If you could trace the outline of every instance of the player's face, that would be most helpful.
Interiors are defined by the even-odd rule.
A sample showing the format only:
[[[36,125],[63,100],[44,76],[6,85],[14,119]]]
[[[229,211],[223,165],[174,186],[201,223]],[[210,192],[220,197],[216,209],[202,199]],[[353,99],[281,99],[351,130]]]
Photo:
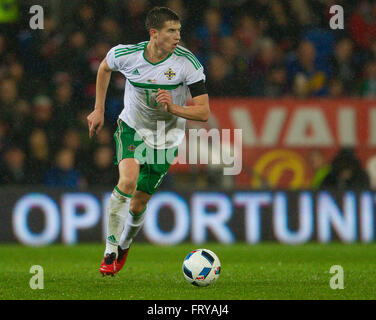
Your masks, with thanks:
[[[167,21],[164,23],[164,27],[159,30],[156,34],[156,40],[159,47],[164,51],[168,52],[172,52],[177,46],[180,40],[180,34],[181,26],[180,22],[174,21]]]

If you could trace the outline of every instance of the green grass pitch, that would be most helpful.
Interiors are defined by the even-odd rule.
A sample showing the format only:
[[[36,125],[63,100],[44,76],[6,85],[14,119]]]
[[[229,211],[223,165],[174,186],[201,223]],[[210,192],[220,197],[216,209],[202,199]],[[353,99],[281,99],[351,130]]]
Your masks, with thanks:
[[[102,277],[98,270],[104,248],[104,244],[82,244],[74,246],[54,245],[45,247],[35,248],[18,245],[0,245],[1,258],[0,263],[0,299],[76,299],[177,300],[181,299],[196,300],[205,299],[209,300],[282,299],[376,299],[376,244],[310,244],[291,246],[273,243],[266,243],[255,245],[240,244],[226,245],[211,243],[196,245],[187,243],[174,246],[162,246],[140,243],[136,243],[132,246],[125,268],[116,277]],[[208,248],[216,253],[221,261],[222,269],[218,281],[211,286],[202,288],[191,285],[184,279],[181,269],[183,260],[187,253],[196,248]],[[30,267],[37,264],[44,268],[44,290],[31,290],[29,283],[31,278]],[[344,289],[331,289],[329,283],[334,274],[329,272],[332,265],[342,265],[344,272]]]

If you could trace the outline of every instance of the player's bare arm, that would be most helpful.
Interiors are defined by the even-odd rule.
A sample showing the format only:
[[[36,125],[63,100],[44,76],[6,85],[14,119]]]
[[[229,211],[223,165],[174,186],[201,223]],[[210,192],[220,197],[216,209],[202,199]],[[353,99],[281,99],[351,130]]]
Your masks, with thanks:
[[[173,103],[171,95],[167,90],[163,90],[159,89],[157,93],[157,102],[164,106],[165,110],[175,115],[189,120],[202,121],[208,121],[210,114],[209,99],[208,94],[203,94],[192,98],[194,104],[191,106],[183,106],[177,105]]]
[[[104,124],[105,99],[112,72],[107,63],[105,58],[101,63],[98,70],[96,84],[96,98],[94,110],[87,118],[88,122],[89,130],[89,136],[91,139],[94,134],[98,134]]]

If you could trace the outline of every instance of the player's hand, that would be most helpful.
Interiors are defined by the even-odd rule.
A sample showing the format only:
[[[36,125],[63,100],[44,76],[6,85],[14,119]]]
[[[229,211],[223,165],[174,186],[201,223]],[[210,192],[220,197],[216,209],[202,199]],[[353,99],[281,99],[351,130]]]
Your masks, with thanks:
[[[171,93],[166,90],[158,89],[157,93],[156,94],[156,101],[164,107],[165,111],[170,112],[170,109],[173,104]]]
[[[94,109],[94,111],[88,115],[87,119],[88,123],[89,131],[89,138],[92,138],[94,134],[98,134],[104,124],[104,112],[99,110],[100,109]]]

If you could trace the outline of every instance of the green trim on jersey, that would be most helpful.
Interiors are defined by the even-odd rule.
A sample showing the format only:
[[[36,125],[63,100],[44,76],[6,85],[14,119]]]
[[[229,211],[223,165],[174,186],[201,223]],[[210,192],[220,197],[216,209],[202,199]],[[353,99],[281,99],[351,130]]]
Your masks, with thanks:
[[[140,83],[134,82],[128,79],[128,80],[133,86],[141,88],[152,89],[160,89],[169,90],[173,90],[177,88],[181,85],[183,85],[183,82],[173,85],[169,85],[146,83]]]
[[[149,63],[154,66],[164,62],[165,61],[173,54],[186,57],[193,65],[196,70],[203,67],[202,66],[198,59],[190,52],[184,49],[178,47],[164,59],[156,63],[153,63],[148,60],[145,56],[145,51],[149,41],[145,41],[147,42],[142,42],[138,44],[134,45],[130,47],[122,48],[115,49],[115,52],[114,57],[117,58],[126,55],[134,53],[139,51],[143,51],[143,58]]]
[[[136,52],[141,51],[144,49],[142,48],[140,49],[135,49],[130,51],[122,52],[118,54],[114,54],[116,55],[113,57],[118,58],[122,56],[131,54]]]
[[[167,57],[160,61],[156,63],[153,63],[148,60],[145,56],[145,52],[146,46],[145,46],[143,54],[143,56],[145,60],[146,61],[154,66],[164,62],[165,61],[173,54],[171,52]]]
[[[114,50],[117,51],[128,49],[133,49],[133,48],[142,46],[143,47],[147,45],[148,41],[142,41],[144,42],[140,42],[136,44],[129,45],[129,47],[118,48]]]
[[[139,51],[144,50],[147,44],[147,42],[143,42],[138,44],[137,44],[127,48],[121,48],[115,49],[115,58],[117,58],[121,56],[126,55]]]
[[[195,62],[198,66],[202,66],[201,65],[199,61],[194,54],[186,49],[180,48],[182,47],[178,47],[174,50],[180,53],[184,54],[191,57]]]
[[[128,47],[119,48],[115,49],[115,53],[119,53],[119,52],[132,50],[138,48],[142,48],[140,47],[144,48],[145,47],[145,43],[138,43],[140,44],[131,45]]]
[[[197,70],[202,67],[202,66],[198,60],[191,52],[184,50],[180,48],[176,48],[174,52],[175,55],[180,56],[184,56],[192,63],[196,70]]]
[[[167,57],[160,61],[155,63],[150,62],[146,57],[145,55],[145,51],[147,47],[147,45],[149,42],[148,40],[145,44],[144,48],[143,57],[145,60],[147,62],[154,66],[162,63],[168,59],[172,54],[172,51],[170,54],[169,53]]]

